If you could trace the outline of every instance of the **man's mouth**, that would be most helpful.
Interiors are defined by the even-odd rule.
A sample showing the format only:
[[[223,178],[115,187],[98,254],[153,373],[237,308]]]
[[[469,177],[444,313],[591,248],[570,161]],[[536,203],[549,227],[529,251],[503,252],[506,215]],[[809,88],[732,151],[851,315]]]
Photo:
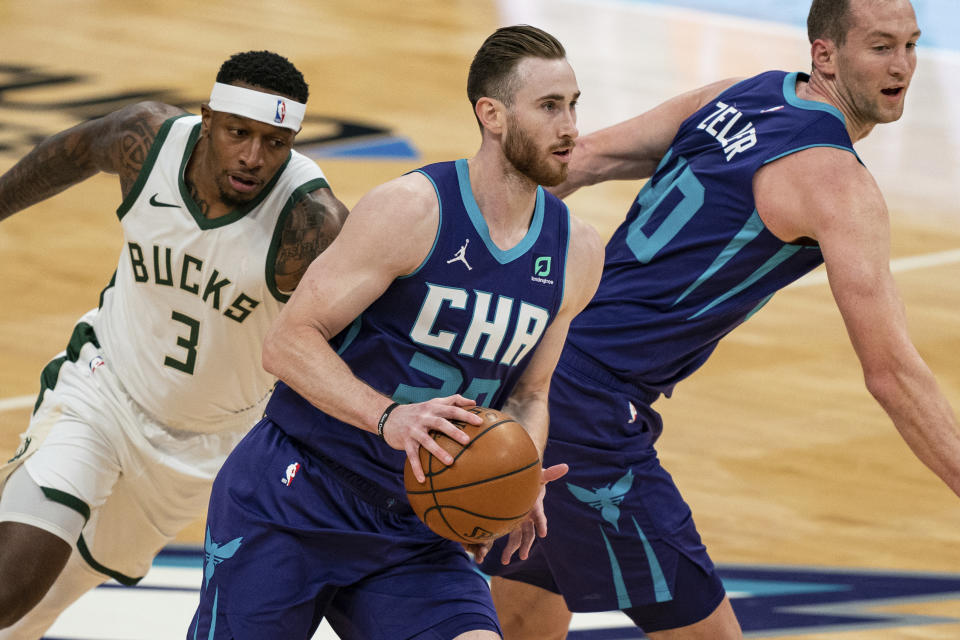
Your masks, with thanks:
[[[259,181],[253,178],[247,176],[230,174],[228,179],[232,188],[239,192],[248,193],[256,189],[259,185]]]
[[[565,146],[555,149],[551,152],[554,156],[563,161],[569,161],[573,150],[573,146],[571,145],[569,146]]]
[[[903,91],[903,87],[896,87],[883,89],[880,91],[885,95],[893,97],[899,96]]]

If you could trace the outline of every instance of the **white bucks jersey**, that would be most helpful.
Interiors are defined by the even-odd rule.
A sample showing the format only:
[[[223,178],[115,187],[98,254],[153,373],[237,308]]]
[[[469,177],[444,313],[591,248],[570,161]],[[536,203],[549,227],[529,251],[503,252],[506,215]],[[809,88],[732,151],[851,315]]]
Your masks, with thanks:
[[[275,287],[274,268],[283,222],[295,204],[309,192],[329,185],[314,162],[295,151],[262,193],[253,201],[221,218],[206,219],[190,195],[182,177],[200,133],[200,116],[186,116],[168,120],[160,130],[132,190],[117,210],[124,233],[124,243],[115,277],[103,293],[94,328],[108,366],[117,374],[129,395],[154,418],[174,428],[198,432],[211,432],[254,424],[276,379],[261,368],[261,347],[263,336],[288,297]]]

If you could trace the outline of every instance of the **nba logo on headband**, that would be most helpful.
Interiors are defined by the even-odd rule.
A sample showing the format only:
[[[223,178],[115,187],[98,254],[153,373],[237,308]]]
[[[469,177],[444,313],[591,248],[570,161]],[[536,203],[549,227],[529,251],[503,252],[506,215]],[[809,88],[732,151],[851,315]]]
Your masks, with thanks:
[[[209,105],[210,109],[253,119],[264,123],[289,129],[295,132],[300,129],[305,113],[305,104],[274,94],[223,83],[215,83],[210,98]]]

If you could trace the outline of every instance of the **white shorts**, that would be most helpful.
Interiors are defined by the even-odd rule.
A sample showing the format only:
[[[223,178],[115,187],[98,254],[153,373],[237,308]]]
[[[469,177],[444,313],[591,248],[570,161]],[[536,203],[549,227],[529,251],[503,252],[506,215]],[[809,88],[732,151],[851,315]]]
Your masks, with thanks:
[[[124,584],[133,584],[146,573],[156,553],[186,526],[204,514],[215,475],[234,446],[250,427],[211,434],[199,434],[169,429],[148,417],[124,390],[95,344],[81,340],[76,331],[67,352],[52,362],[44,372],[45,389],[40,404],[24,434],[16,457],[0,469],[0,487],[12,470],[22,463],[47,497],[89,517],[75,548],[91,568]]]

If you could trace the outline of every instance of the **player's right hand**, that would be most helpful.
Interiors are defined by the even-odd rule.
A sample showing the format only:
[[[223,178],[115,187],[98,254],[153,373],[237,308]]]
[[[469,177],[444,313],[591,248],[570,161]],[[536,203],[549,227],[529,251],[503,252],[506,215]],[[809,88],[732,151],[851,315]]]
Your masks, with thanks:
[[[483,418],[464,409],[475,406],[475,401],[459,395],[452,395],[442,398],[436,398],[425,402],[399,405],[390,414],[383,428],[383,436],[388,445],[395,449],[405,451],[410,462],[412,470],[418,482],[425,482],[425,476],[420,462],[419,447],[423,447],[444,464],[449,465],[453,463],[453,457],[436,442],[430,434],[434,431],[442,433],[463,445],[469,443],[469,436],[450,421],[455,420],[476,425],[482,424]]]

